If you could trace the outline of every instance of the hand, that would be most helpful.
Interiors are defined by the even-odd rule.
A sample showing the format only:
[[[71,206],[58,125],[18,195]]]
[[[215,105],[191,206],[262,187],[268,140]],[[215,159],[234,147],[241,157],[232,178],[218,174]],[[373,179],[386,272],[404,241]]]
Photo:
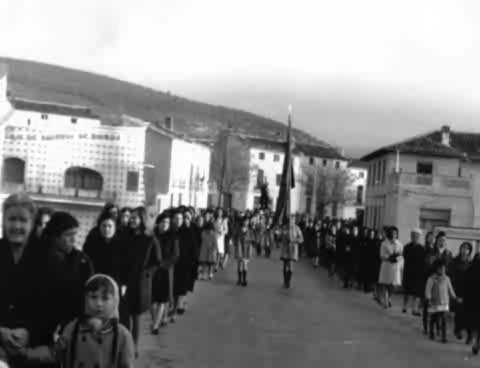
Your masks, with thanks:
[[[16,329],[12,330],[12,336],[14,344],[15,347],[19,348],[27,346],[29,341],[29,333],[26,329],[22,328],[18,328],[20,329]]]
[[[128,288],[124,285],[122,286],[121,287],[121,296],[124,297],[126,293],[127,289]]]
[[[457,303],[462,304],[463,303],[463,299],[459,297],[456,298]]]

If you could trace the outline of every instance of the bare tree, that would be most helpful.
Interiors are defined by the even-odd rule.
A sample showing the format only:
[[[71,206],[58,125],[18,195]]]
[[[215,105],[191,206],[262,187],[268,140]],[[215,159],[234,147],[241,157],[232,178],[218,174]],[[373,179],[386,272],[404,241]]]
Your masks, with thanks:
[[[317,213],[324,217],[325,209],[328,205],[343,205],[354,199],[355,194],[352,186],[354,179],[348,170],[339,168],[319,168],[316,173],[316,185],[315,192]]]
[[[244,189],[248,186],[252,175],[252,166],[250,162],[250,154],[248,146],[239,138],[232,135],[227,131],[220,132],[219,138],[212,149],[210,174],[211,182],[215,187],[218,197],[218,206],[221,206],[226,196],[230,197],[234,191],[240,191]]]
[[[355,199],[355,192],[352,186],[354,179],[347,169],[328,167],[320,167],[305,164],[301,168],[301,174],[298,180],[304,187],[306,196],[315,197],[315,205],[317,214],[323,217],[326,209],[329,205],[343,205]]]

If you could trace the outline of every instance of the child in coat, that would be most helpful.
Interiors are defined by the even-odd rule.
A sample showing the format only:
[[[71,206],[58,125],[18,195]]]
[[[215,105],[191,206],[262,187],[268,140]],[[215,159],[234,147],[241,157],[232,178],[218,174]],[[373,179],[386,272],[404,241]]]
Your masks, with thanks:
[[[450,304],[450,298],[454,299],[458,302],[462,301],[458,298],[457,298],[452,286],[450,279],[446,274],[446,266],[445,262],[441,260],[437,260],[433,267],[434,273],[429,277],[426,285],[425,296],[428,306],[428,311],[430,316],[429,327],[429,331],[430,339],[434,340],[435,332],[435,328],[438,322],[440,325],[443,344],[447,342],[446,333],[446,322]]]
[[[134,346],[133,339],[129,331],[118,322],[119,291],[117,285],[111,277],[102,274],[98,274],[91,277],[85,285],[85,307],[84,314],[67,325],[62,334],[56,341],[55,345],[50,347],[44,346],[24,349],[22,355],[26,364],[59,364],[65,368],[71,368],[80,366],[106,368],[132,368],[134,359]]]

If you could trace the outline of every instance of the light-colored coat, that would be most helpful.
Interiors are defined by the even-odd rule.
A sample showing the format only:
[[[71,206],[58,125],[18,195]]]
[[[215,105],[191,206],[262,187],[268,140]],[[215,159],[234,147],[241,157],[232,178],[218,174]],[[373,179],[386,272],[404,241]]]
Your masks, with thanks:
[[[235,247],[235,258],[238,260],[250,260],[252,253],[252,249],[254,241],[254,238],[252,230],[248,228],[244,229],[240,228],[237,233],[235,237],[234,243]]]
[[[402,254],[403,250],[403,245],[397,240],[389,241],[391,240],[386,239],[382,244],[380,248],[380,257],[382,261],[378,281],[380,284],[387,285],[400,286],[402,283],[402,276],[403,258]],[[389,257],[395,253],[400,254],[400,255],[397,259],[397,262],[393,263],[389,261]]]
[[[441,275],[435,274],[430,276],[427,282],[425,290],[425,298],[430,301],[429,312],[445,311],[449,311],[449,306],[450,298],[456,299],[456,295],[453,288],[450,278],[446,275]]]
[[[304,240],[303,235],[301,229],[296,225],[294,224],[290,226],[289,230],[282,230],[280,242],[280,259],[287,261],[298,261],[299,255],[299,244],[302,244]]]
[[[223,255],[225,252],[225,237],[228,232],[228,223],[227,219],[220,218],[216,220],[215,219],[214,225],[215,229],[216,237],[217,250],[218,254]]]

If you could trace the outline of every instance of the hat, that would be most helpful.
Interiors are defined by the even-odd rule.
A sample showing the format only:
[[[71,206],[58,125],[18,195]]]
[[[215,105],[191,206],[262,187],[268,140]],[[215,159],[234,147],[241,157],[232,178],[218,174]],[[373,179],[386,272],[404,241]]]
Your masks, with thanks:
[[[412,233],[417,233],[415,234],[421,235],[423,234],[422,230],[419,228],[414,228],[412,231]]]

